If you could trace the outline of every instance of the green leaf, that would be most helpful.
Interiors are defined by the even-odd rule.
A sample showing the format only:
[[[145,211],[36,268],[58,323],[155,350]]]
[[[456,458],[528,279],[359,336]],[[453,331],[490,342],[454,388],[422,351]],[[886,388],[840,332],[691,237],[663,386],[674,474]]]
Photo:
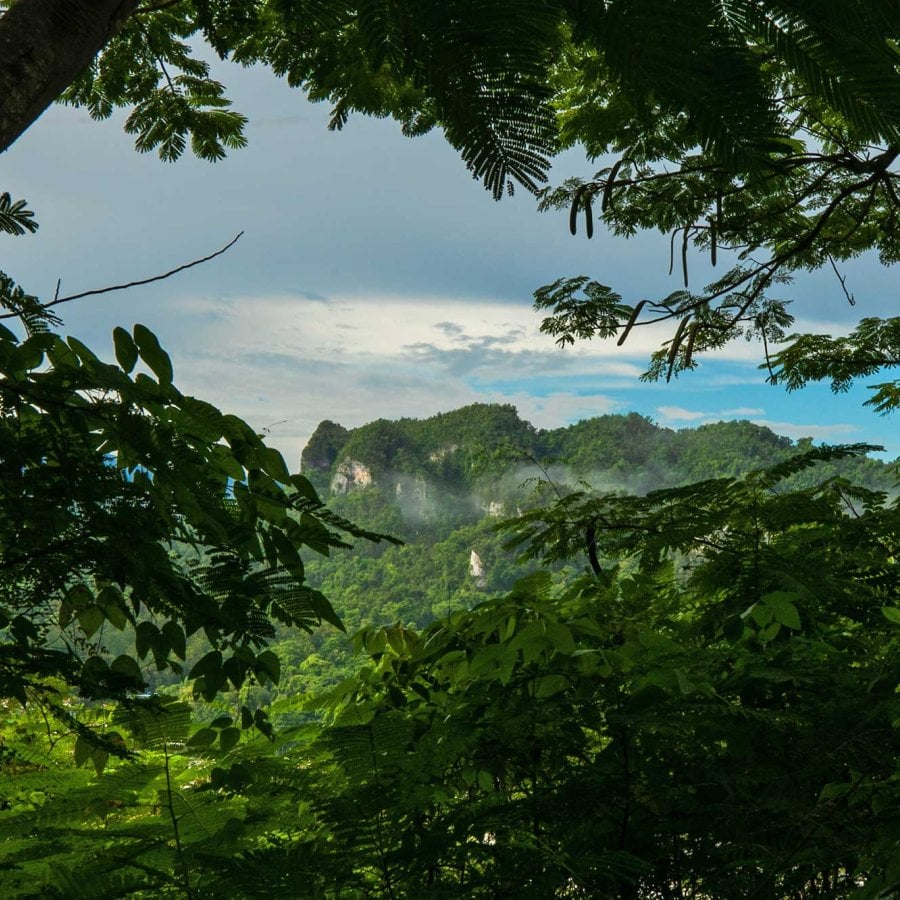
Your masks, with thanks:
[[[773,611],[775,621],[793,630],[801,630],[801,623],[799,613],[795,605],[791,601],[797,597],[796,593],[786,592],[776,592],[765,596],[764,601]]]
[[[138,348],[131,336],[125,329],[117,326],[113,332],[113,338],[116,358],[120,366],[126,373],[130,373],[133,369],[137,361],[139,354]]]
[[[156,625],[148,621],[142,621],[136,626],[135,635],[135,647],[139,658],[144,659],[152,648],[159,643],[160,637],[160,632]]]
[[[157,338],[147,327],[137,323],[134,327],[134,340],[139,350],[141,359],[145,362],[157,377],[160,383],[168,385],[172,383],[173,371],[171,361],[167,353],[161,347]]]
[[[85,737],[80,735],[76,740],[74,751],[74,759],[76,767],[80,767],[86,763],[90,758],[95,749],[95,745],[88,742]]]
[[[140,667],[135,659],[127,655],[123,654],[117,657],[110,665],[110,670],[123,676],[139,687],[144,685],[144,679]]]
[[[105,620],[105,616],[103,610],[96,605],[92,605],[80,611],[77,615],[78,622],[81,629],[87,637],[90,637],[98,630]]]
[[[271,650],[265,650],[257,657],[256,661],[255,670],[258,677],[267,679],[274,684],[278,684],[280,677],[280,661],[277,655]]]
[[[900,608],[884,606],[881,610],[885,618],[893,624],[900,625]]]
[[[224,729],[220,733],[220,745],[223,751],[227,752],[237,745],[241,736],[241,730],[236,727],[229,727]]]
[[[113,586],[106,586],[98,593],[97,603],[102,609],[106,619],[120,632],[128,626],[128,618],[124,606],[124,601],[120,590]]]
[[[217,650],[213,650],[204,655],[192,668],[189,674],[189,678],[196,678],[202,676],[211,676],[211,680],[216,680],[220,677],[223,661],[223,654]]]
[[[758,625],[762,627],[768,625],[772,620],[774,615],[774,611],[768,604],[760,602],[753,605],[750,612],[751,616]]]
[[[566,690],[569,685],[569,681],[566,677],[559,675],[547,675],[536,678],[533,684],[534,697],[540,699],[551,697]]]
[[[210,727],[206,727],[200,729],[191,736],[187,742],[188,747],[201,748],[205,748],[211,746],[218,736],[217,732]]]
[[[173,621],[169,621],[164,624],[162,628],[162,634],[171,649],[181,660],[185,660],[186,656],[186,637],[183,628],[177,623]]]

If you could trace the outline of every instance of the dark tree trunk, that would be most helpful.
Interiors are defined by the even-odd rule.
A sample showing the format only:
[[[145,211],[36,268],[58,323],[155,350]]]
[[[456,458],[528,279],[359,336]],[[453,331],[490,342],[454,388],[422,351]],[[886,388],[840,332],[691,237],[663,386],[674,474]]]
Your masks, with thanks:
[[[81,73],[136,9],[141,0],[14,0],[11,7],[0,17],[0,152],[6,150]]]

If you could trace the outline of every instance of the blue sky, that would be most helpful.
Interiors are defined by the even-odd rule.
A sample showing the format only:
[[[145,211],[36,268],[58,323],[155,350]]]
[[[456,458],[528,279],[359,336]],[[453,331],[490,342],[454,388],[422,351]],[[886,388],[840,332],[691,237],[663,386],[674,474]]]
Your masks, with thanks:
[[[134,151],[118,120],[94,124],[83,111],[53,107],[0,160],[0,188],[28,200],[42,226],[36,236],[3,239],[2,268],[32,293],[51,297],[60,277],[63,295],[152,275],[219,248],[242,229],[245,235],[226,255],[165,282],[62,306],[66,329],[111,358],[111,328],[141,322],[152,328],[172,355],[178,386],[263,428],[293,466],[312,429],[325,417],[352,427],[379,417],[426,416],[475,401],[512,403],[535,425],[553,428],[591,415],[635,410],[666,426],[687,427],[728,418],[749,418],[795,438],[806,434],[831,443],[863,441],[886,445],[890,457],[900,454],[896,421],[864,409],[865,387],[835,397],[821,385],[791,395],[765,384],[759,346],[738,341],[672,384],[642,384],[637,377],[666,332],[637,329],[623,348],[595,341],[564,350],[537,332],[541,317],[531,309],[533,290],[559,277],[586,274],[619,290],[628,302],[667,293],[681,286],[668,273],[668,239],[658,233],[617,240],[598,229],[592,241],[569,235],[565,214],[539,214],[525,191],[495,204],[438,134],[407,140],[393,122],[353,118],[341,134],[326,131],[328,108],[310,103],[265,71],[229,67],[219,72],[239,110],[250,117],[249,147],[214,165],[186,157],[173,166]],[[844,334],[861,315],[896,315],[896,272],[864,258],[845,269],[858,306],[850,309],[833,274],[822,272],[802,278],[790,290],[799,329]],[[556,165],[555,179],[593,169],[574,151]],[[697,259],[693,267],[700,284],[706,263]]]

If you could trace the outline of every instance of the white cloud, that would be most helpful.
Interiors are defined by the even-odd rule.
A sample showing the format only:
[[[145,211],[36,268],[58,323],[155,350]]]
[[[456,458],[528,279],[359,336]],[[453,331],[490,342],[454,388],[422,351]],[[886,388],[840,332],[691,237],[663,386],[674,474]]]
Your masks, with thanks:
[[[710,414],[705,412],[689,410],[678,406],[659,406],[655,409],[666,421],[695,421],[701,419],[708,418]]]
[[[606,395],[560,390],[536,397],[521,385],[525,379],[553,376],[634,379],[642,369],[625,360],[599,361],[586,353],[558,354],[537,331],[528,309],[500,303],[425,300],[414,302],[389,298],[311,299],[300,295],[236,300],[189,297],[178,302],[180,326],[175,333],[160,332],[160,339],[174,357],[178,386],[247,419],[255,428],[269,428],[269,439],[294,466],[311,431],[325,417],[352,428],[377,418],[424,417],[474,402],[509,402],[538,427],[557,427],[579,418],[598,415],[623,407],[620,401]]]
[[[673,422],[680,421],[692,422],[707,421],[717,421],[723,419],[730,419],[738,417],[745,418],[764,414],[765,410],[761,408],[747,407],[740,407],[711,411],[690,410],[683,407],[671,405],[656,406],[656,411],[664,420]]]
[[[605,395],[586,396],[564,392],[557,392],[545,396],[537,397],[523,393],[510,394],[497,397],[498,402],[512,403],[518,409],[520,417],[530,422],[537,427],[549,429],[561,427],[571,422],[615,412],[623,411],[624,403]]]
[[[799,424],[791,422],[775,421],[764,419],[753,419],[754,424],[768,427],[775,433],[796,439],[803,437],[809,437],[820,440],[827,440],[833,438],[837,438],[855,433],[859,430],[858,426],[847,423],[825,424]]]
[[[622,397],[632,395],[652,341],[630,342],[625,354],[607,342],[602,347],[585,342],[560,352],[538,329],[539,319],[528,306],[485,300],[478,302],[430,297],[415,301],[388,297],[321,297],[299,294],[250,298],[189,297],[169,301],[178,315],[178,329],[158,329],[160,338],[175,359],[178,386],[248,419],[256,428],[271,428],[269,438],[295,466],[302,448],[317,423],[326,417],[352,428],[377,418],[424,417],[474,402],[513,403],[525,419],[545,428],[632,407]],[[764,415],[762,407],[741,406],[704,410],[671,404],[655,407],[662,422],[695,424],[727,418],[750,418]],[[855,431],[852,425],[805,425],[756,419],[781,434],[829,438]],[[714,368],[695,389],[709,390],[742,381],[742,375]],[[664,390],[670,386],[641,385],[641,390]],[[728,358],[720,353],[716,366]]]

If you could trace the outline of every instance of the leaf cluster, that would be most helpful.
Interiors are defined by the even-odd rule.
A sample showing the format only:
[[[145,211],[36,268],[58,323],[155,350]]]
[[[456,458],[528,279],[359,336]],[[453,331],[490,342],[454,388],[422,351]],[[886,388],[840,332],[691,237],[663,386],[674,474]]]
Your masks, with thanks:
[[[171,361],[153,333],[141,325],[114,333],[117,364],[105,363],[74,336],[64,339],[44,326],[21,339],[0,325],[0,639],[3,647],[0,696],[51,703],[56,692],[50,679],[58,677],[87,697],[100,698],[144,690],[154,671],[183,672],[187,638],[201,631],[214,649],[193,670],[195,692],[210,699],[230,685],[237,689],[249,678],[278,681],[278,664],[263,647],[274,634],[273,621],[308,630],[323,621],[341,623],[325,596],[304,583],[303,547],[323,555],[346,545],[345,534],[378,540],[377,536],[326,510],[306,477],[290,473],[284,462],[245,422],[175,388]],[[111,630],[134,634],[133,650],[111,657],[104,648]]]

